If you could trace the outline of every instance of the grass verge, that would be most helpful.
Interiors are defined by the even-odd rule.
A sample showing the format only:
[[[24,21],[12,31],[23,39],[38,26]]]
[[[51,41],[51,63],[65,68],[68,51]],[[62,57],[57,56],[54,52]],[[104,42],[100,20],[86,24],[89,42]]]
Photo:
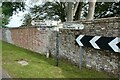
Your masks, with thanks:
[[[59,67],[55,66],[55,58],[51,58],[47,59],[44,55],[41,55],[37,53],[31,51],[18,47],[15,46],[7,43],[5,42],[3,42],[2,45],[2,65],[4,69],[8,71],[8,72],[12,78],[109,78],[111,77],[106,74],[102,72],[98,72],[94,70],[89,70],[84,68],[81,70],[80,70],[75,66],[74,66],[66,61],[60,60],[59,63]],[[18,64],[19,59],[20,60],[24,60],[28,62],[28,65],[24,66],[23,66],[20,64]]]

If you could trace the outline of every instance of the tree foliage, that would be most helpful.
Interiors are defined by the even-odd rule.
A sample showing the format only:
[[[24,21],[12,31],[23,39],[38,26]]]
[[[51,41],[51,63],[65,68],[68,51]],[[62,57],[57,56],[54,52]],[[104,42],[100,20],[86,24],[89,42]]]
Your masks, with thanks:
[[[97,18],[101,18],[114,17],[120,17],[120,1],[118,2],[96,2],[95,9],[94,17]],[[89,3],[84,3],[83,8],[83,17],[86,17],[88,12],[87,10],[88,4]]]
[[[45,19],[52,19],[56,20],[60,18],[63,23],[65,20],[65,15],[66,17],[65,11],[65,7],[64,3],[60,2],[61,3],[57,2],[54,3],[50,2],[46,2],[44,5],[38,6],[35,5],[33,8],[30,8],[31,13],[33,14],[34,18]]]
[[[4,25],[8,24],[9,20],[9,18],[15,13],[19,13],[17,12],[25,10],[24,6],[26,4],[22,2],[3,2],[1,8],[2,6],[2,16],[3,14],[2,21],[3,26]]]
[[[95,18],[101,18],[114,17],[119,17],[120,15],[120,1],[118,2],[103,2],[105,3],[101,2],[97,2],[96,4],[95,11]]]
[[[32,19],[32,18],[30,14],[28,13],[29,14],[25,14],[24,17],[23,24],[20,26],[31,26],[32,24],[31,25]]]
[[[57,15],[59,16],[58,18],[63,22],[67,21],[66,20],[66,4],[63,2],[57,2],[51,3],[53,2],[48,2],[43,5],[41,6],[35,6],[29,10],[31,10],[31,14],[32,12],[36,17],[36,18],[40,17],[39,18],[43,19],[50,18],[48,19],[53,19],[53,16]],[[96,2],[95,9],[94,17],[96,18],[100,18],[113,17],[120,16],[120,2]],[[82,17],[86,17],[88,14],[88,3],[83,3],[81,4],[82,6],[82,15],[83,13]],[[81,13],[79,10],[80,10],[80,6],[79,4],[76,12],[76,13],[74,17],[74,20],[78,20],[78,17],[82,16],[77,12],[80,12]],[[43,15],[44,13],[44,16],[39,16],[42,15]]]

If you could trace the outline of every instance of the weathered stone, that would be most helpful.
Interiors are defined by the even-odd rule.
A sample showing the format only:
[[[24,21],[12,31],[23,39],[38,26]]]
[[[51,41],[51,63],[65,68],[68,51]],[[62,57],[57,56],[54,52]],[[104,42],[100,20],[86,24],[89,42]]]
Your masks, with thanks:
[[[23,66],[29,65],[28,64],[28,62],[23,60],[21,61],[19,61],[17,62]]]

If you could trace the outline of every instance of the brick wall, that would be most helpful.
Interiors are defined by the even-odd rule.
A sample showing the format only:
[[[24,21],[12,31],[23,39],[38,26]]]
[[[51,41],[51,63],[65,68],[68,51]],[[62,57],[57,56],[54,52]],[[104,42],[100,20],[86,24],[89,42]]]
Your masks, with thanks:
[[[2,33],[3,37],[3,40],[13,44],[27,49],[40,53],[44,53],[45,53],[45,55],[48,50],[49,41],[49,37],[51,33],[51,31],[47,30],[42,30],[39,28],[35,28],[31,27],[29,28],[16,28],[4,29],[2,30],[3,34]],[[9,33],[10,31],[11,33],[11,34]],[[10,39],[11,37],[12,41]]]

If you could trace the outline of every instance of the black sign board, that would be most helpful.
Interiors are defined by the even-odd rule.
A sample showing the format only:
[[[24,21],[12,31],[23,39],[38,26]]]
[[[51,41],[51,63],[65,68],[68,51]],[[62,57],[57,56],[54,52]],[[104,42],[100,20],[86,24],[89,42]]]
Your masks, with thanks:
[[[100,49],[109,50],[116,52],[120,52],[120,38],[116,37],[108,37],[94,36],[80,35],[78,37],[77,35],[76,41],[79,45],[80,46],[84,46],[91,47],[96,49]]]

